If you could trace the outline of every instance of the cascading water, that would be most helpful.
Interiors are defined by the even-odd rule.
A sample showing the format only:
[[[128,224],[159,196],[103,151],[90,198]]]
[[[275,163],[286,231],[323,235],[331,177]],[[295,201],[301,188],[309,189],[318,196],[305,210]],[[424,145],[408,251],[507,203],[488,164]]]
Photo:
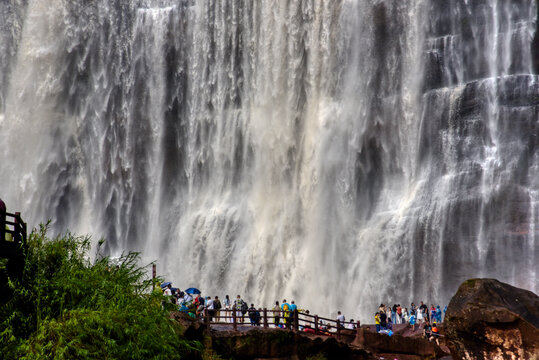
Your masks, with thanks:
[[[1,194],[10,208],[20,209],[32,226],[51,218],[54,232],[71,231],[107,239],[105,251],[113,255],[129,250],[142,250],[145,260],[158,259],[159,270],[181,287],[199,286],[208,294],[241,294],[250,301],[266,306],[285,297],[324,315],[340,309],[367,322],[380,302],[408,304],[412,301],[446,303],[460,282],[473,276],[492,277],[537,292],[539,218],[539,89],[539,61],[536,1],[474,0],[335,1],[331,0],[245,1],[133,0],[63,1],[11,0],[0,3],[0,72]]]

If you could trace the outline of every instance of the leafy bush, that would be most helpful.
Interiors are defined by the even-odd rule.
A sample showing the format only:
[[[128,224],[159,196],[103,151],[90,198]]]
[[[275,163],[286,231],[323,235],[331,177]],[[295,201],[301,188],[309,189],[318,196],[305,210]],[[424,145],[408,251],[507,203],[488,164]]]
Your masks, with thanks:
[[[157,358],[178,359],[184,357],[200,357],[201,343],[184,340],[179,324],[170,318],[161,305],[163,298],[160,291],[152,292],[152,281],[146,278],[147,269],[139,266],[139,254],[131,252],[114,261],[106,257],[99,257],[93,262],[89,261],[90,240],[86,237],[77,237],[70,234],[51,240],[46,237],[46,226],[42,226],[39,232],[34,231],[29,238],[24,274],[21,279],[9,281],[15,295],[8,302],[0,305],[0,352],[5,359],[142,359]]]

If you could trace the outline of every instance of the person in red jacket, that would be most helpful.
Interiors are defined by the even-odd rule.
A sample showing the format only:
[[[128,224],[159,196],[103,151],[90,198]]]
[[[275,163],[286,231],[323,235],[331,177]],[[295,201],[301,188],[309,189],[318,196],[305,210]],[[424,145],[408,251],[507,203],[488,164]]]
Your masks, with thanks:
[[[397,316],[396,315],[397,324],[401,324],[403,323],[402,318],[402,308],[400,304],[397,304],[396,312]]]

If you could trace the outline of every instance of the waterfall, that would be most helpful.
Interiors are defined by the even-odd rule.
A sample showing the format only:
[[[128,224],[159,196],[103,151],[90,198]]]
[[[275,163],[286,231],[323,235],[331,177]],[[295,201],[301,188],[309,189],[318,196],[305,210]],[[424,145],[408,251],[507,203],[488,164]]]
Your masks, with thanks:
[[[335,0],[132,0],[62,1],[10,0],[0,3],[0,184],[0,196],[33,226],[51,219],[51,231],[90,234],[95,242],[105,237],[104,253],[114,256],[129,250],[141,251],[146,262],[157,260],[159,272],[180,287],[199,286],[207,295],[239,295],[263,307],[283,298],[295,299],[301,308],[333,316],[339,308],[349,317],[369,322],[379,302],[409,304],[413,301],[446,304],[462,280],[472,277],[491,277],[538,292],[539,218],[539,111],[538,5],[536,1]]]

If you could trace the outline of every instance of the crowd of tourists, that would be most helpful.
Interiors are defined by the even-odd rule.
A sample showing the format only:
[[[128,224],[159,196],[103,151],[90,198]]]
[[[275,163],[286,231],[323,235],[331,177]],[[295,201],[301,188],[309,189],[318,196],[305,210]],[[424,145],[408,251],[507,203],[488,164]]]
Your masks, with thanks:
[[[374,317],[375,320],[376,332],[391,335],[393,331],[393,324],[407,324],[411,326],[412,331],[416,331],[416,324],[419,330],[423,326],[423,335],[426,339],[438,341],[440,334],[436,325],[443,322],[447,309],[447,305],[442,311],[439,305],[431,304],[430,309],[422,300],[418,306],[411,302],[410,309],[403,307],[399,304],[395,304],[391,307],[381,304]]]
[[[234,300],[228,294],[222,300],[218,297],[202,296],[198,290],[193,288],[183,291],[172,287],[171,283],[166,283],[162,286],[163,294],[168,300],[177,306],[178,310],[185,313],[194,318],[202,318],[207,315],[210,321],[226,323],[233,323],[242,324],[249,323],[253,326],[261,326],[264,318],[264,309],[257,307],[252,303],[250,305],[238,294]],[[284,298],[282,302],[276,301],[272,308],[266,310],[266,319],[269,326],[291,329],[294,325],[294,314],[301,312],[307,316],[302,318],[297,317],[297,325],[300,330],[308,332],[314,332],[314,317],[310,318],[309,310],[299,309],[294,300],[289,302]],[[352,319],[347,323],[344,316],[339,310],[337,318],[341,328],[356,329],[356,322]],[[337,329],[329,323],[319,320],[318,327],[319,333],[325,333],[329,334]]]
[[[312,320],[294,318],[295,314],[299,312],[309,316],[309,311],[298,308],[293,300],[289,304],[285,298],[280,304],[278,300],[271,309],[263,310],[252,303],[250,305],[238,294],[234,300],[227,294],[223,300],[218,297],[202,296],[199,290],[193,288],[182,291],[173,287],[168,283],[162,287],[164,295],[176,306],[178,310],[185,313],[194,318],[201,318],[208,316],[210,321],[243,324],[249,321],[252,326],[261,326],[264,311],[266,312],[265,318],[271,326],[291,329],[296,319],[299,329],[308,332],[314,332],[314,324]],[[443,310],[438,306],[431,304],[430,309],[422,300],[418,306],[411,302],[410,309],[395,303],[392,307],[381,304],[374,317],[376,332],[384,334],[393,335],[393,324],[408,324],[414,333],[418,329],[423,329],[423,336],[428,339],[435,340],[440,336],[437,325],[443,322],[447,309],[447,305]],[[356,330],[357,323],[352,319],[346,321],[345,315],[338,311],[336,320],[333,325],[318,319],[318,332],[329,334],[335,330],[335,322],[342,329]]]
[[[250,324],[254,326],[261,326],[262,312],[262,308],[256,308],[252,302],[249,307],[248,304],[239,294],[233,301],[228,294],[221,300],[217,295],[213,298],[209,296],[202,296],[197,289],[193,289],[194,293],[188,290],[184,291],[172,287],[170,283],[166,283],[166,285],[162,287],[163,293],[173,304],[177,305],[178,310],[186,313],[193,318],[199,318],[204,317],[206,313],[210,321],[217,320],[215,321],[230,323],[234,322],[234,318],[237,323],[242,324],[249,320]],[[299,310],[293,300],[289,304],[285,299],[281,305],[277,300],[273,307],[268,313],[268,317],[274,326],[291,328],[292,324],[294,311]]]

